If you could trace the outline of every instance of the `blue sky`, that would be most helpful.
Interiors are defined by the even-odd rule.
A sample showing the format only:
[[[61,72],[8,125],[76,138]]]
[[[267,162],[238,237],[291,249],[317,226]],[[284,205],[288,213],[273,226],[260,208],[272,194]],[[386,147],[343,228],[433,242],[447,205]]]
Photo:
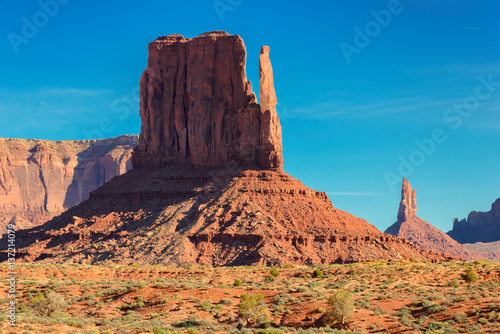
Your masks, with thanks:
[[[499,149],[500,127],[500,21],[500,2],[481,0],[468,1],[408,0],[394,1],[321,1],[307,4],[302,1],[259,1],[237,0],[197,1],[124,1],[107,2],[72,0],[59,0],[57,8],[46,5],[56,0],[28,1],[0,0],[3,9],[0,15],[0,62],[3,66],[0,72],[0,136],[57,140],[105,137],[139,133],[138,81],[147,61],[147,44],[159,36],[178,33],[186,37],[194,37],[206,31],[223,30],[242,36],[247,47],[247,70],[249,79],[258,92],[258,57],[261,45],[270,45],[283,134],[285,170],[311,188],[328,192],[334,206],[364,218],[383,231],[395,221],[400,195],[401,176],[406,176],[417,191],[418,215],[446,232],[451,228],[453,217],[463,218],[472,210],[487,211],[494,200],[500,196]],[[52,15],[44,14],[44,6]]]

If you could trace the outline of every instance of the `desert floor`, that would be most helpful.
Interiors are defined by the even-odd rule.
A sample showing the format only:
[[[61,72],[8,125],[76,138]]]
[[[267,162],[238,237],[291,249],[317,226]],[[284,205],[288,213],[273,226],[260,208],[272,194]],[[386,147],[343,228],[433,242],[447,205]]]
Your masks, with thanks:
[[[416,261],[402,260],[313,266],[285,265],[277,268],[272,276],[268,267],[217,267],[195,266],[184,268],[153,266],[122,266],[110,263],[96,266],[76,264],[16,264],[16,327],[8,325],[8,307],[11,300],[8,296],[8,282],[4,278],[0,284],[1,311],[0,333],[256,333],[315,333],[342,332],[337,326],[325,326],[324,315],[329,309],[328,298],[340,290],[351,291],[356,307],[344,331],[375,333],[466,333],[500,332],[500,262],[485,261],[440,263],[435,264]],[[263,294],[265,306],[261,311],[268,315],[268,319],[251,327],[237,313],[242,294]],[[55,310],[50,316],[42,315],[47,301],[43,295],[57,295]],[[477,275],[477,282],[467,283],[462,276],[470,266]],[[0,264],[5,278],[9,271],[6,264]]]

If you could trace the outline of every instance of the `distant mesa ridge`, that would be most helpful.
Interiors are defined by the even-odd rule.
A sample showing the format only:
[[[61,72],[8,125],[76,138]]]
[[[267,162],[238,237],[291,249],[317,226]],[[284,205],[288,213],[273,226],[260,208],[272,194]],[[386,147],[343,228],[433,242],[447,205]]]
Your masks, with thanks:
[[[460,258],[468,260],[483,258],[484,256],[465,247],[443,232],[417,216],[416,191],[411,186],[407,179],[403,178],[402,184],[401,197],[397,217],[397,221],[384,232],[390,234],[404,238],[417,245],[424,248],[453,255]]]
[[[0,230],[3,230],[8,223],[14,220],[18,229],[31,227],[39,225],[47,221],[85,200],[89,197],[89,193],[116,176],[122,174],[131,169],[131,151],[137,144],[138,136],[119,136],[121,137],[95,140],[53,141],[45,140],[0,138]]]
[[[467,218],[459,221],[456,217],[453,222],[453,229],[447,233],[456,240],[462,243],[468,243],[483,242],[483,243],[499,241],[500,239],[500,197],[491,205],[491,210],[486,212],[480,212],[474,211],[470,212]]]
[[[114,178],[90,194],[90,198],[40,227],[18,232],[19,257],[23,261],[99,263],[108,261],[125,264],[202,265],[278,265],[286,263],[336,263],[413,258],[435,261],[454,260],[458,257],[421,248],[403,239],[382,233],[366,221],[334,207],[325,193],[310,189],[283,171],[281,130],[276,110],[277,101],[268,47],[262,47],[259,58],[260,88],[260,106],[245,75],[246,50],[241,37],[216,30],[191,39],[176,35],[160,37],[149,45],[148,65],[140,80],[140,112],[142,124],[138,147],[132,154],[133,170]]]

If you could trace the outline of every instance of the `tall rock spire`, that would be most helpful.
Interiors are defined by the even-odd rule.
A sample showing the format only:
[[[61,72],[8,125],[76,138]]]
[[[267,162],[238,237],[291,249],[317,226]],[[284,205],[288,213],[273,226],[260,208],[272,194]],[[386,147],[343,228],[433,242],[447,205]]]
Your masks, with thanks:
[[[417,209],[416,200],[416,190],[412,190],[411,186],[406,178],[403,178],[401,194],[401,199],[398,212],[397,217],[398,222],[402,222],[408,220],[408,218],[412,216],[416,216]]]
[[[259,58],[259,69],[260,79],[259,83],[260,93],[260,103],[262,115],[262,120],[260,138],[260,158],[262,166],[270,169],[277,168],[281,168],[282,164],[282,135],[281,128],[276,109],[277,99],[274,87],[273,72],[269,55],[269,46],[262,46]]]
[[[421,247],[433,250],[437,252],[450,254],[460,258],[469,260],[482,258],[482,255],[466,248],[437,228],[433,226],[416,215],[417,208],[416,203],[416,190],[413,190],[407,179],[403,178],[400,203],[396,222],[386,229],[385,233],[404,238],[413,243]]]
[[[199,168],[223,166],[233,162],[265,169],[282,170],[282,158],[281,130],[276,111],[276,96],[274,91],[271,66],[267,52],[265,59],[261,58],[261,82],[264,86],[261,90],[261,99],[266,101],[262,109],[257,103],[256,97],[246,76],[246,48],[240,36],[221,31],[207,32],[195,38],[186,38],[177,34],[160,37],[149,44],[148,65],[141,78],[140,85],[140,114],[142,121],[141,133],[138,146],[133,155],[133,168],[159,169],[173,164]]]

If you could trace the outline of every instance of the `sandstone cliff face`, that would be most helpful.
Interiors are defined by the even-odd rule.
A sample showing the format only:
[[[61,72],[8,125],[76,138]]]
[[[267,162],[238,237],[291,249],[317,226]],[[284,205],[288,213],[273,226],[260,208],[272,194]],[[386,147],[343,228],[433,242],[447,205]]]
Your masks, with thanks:
[[[480,212],[474,211],[470,212],[467,218],[459,221],[456,217],[453,222],[453,229],[447,233],[450,236],[461,243],[489,242],[500,241],[500,197],[492,204],[490,212]]]
[[[398,213],[397,222],[390,226],[385,232],[405,239],[421,247],[439,252],[453,255],[460,258],[468,260],[484,258],[484,256],[465,247],[440,230],[420,218],[416,214],[417,210],[416,201],[416,190],[413,190],[407,179],[403,178],[401,197]]]
[[[131,168],[131,151],[137,143],[137,136],[122,136],[122,137],[100,140],[70,141],[57,141],[10,139],[0,138],[0,226],[2,230],[9,221],[16,218],[17,228],[34,226],[49,220],[56,215],[88,198],[90,191],[94,190],[115,176],[122,174]]]
[[[169,165],[176,164],[198,168],[222,166],[235,162],[245,165],[253,165],[266,169],[281,170],[282,163],[281,130],[276,112],[276,97],[273,84],[271,63],[268,56],[269,48],[264,48],[260,59],[261,67],[261,100],[266,102],[263,108],[258,104],[250,82],[246,79],[246,50],[242,38],[224,32],[216,31],[188,39],[178,35],[160,37],[149,45],[149,54],[148,65],[141,78],[140,85],[140,112],[142,124],[139,146],[133,154],[133,164],[135,168],[161,168]]]

